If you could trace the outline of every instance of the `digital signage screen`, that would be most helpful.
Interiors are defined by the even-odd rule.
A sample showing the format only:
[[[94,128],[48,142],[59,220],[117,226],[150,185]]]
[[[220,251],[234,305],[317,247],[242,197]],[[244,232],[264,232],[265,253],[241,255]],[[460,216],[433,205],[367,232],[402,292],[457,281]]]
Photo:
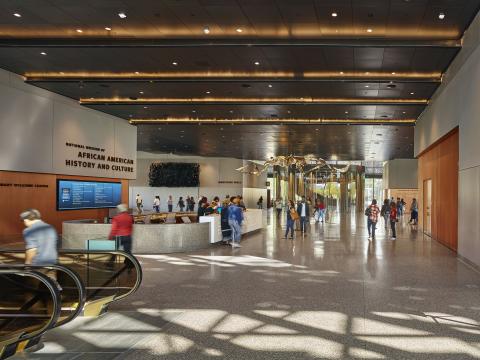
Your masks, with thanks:
[[[121,198],[122,188],[121,183],[113,182],[95,182],[87,181],[65,180],[57,180],[57,210],[64,210],[90,209],[101,208],[113,208],[121,203]]]

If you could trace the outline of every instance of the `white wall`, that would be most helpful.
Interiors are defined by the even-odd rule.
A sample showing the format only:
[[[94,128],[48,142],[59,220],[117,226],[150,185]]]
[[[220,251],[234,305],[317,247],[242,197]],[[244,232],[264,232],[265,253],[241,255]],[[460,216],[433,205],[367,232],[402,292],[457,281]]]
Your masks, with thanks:
[[[480,267],[480,227],[479,223],[480,207],[479,183],[480,177],[480,147],[479,143],[480,127],[480,13],[475,19],[464,37],[462,49],[445,76],[444,81],[426,110],[419,119],[415,131],[415,155],[419,154],[443,136],[456,127],[459,126],[459,214],[458,253]]]
[[[418,189],[418,159],[397,159],[389,161],[385,162],[384,167],[383,185],[385,189]]]
[[[125,172],[95,168],[66,167],[66,159],[78,160],[78,149],[66,146],[67,142],[105,149],[106,156],[121,157],[136,160],[137,133],[136,127],[131,125],[125,120],[83,107],[73,100],[33,86],[25,83],[22,77],[0,69],[0,170],[106,177],[135,179],[136,164],[133,165],[133,172]],[[97,164],[103,162],[88,160]],[[91,152],[91,150],[80,150]]]
[[[166,206],[168,195],[173,195],[175,205],[179,196],[185,196],[190,195],[194,196],[197,202],[199,196],[206,196],[208,200],[212,200],[215,196],[219,196],[221,200],[227,195],[241,195],[243,191],[243,185],[242,174],[234,169],[242,167],[242,160],[227,158],[211,158],[195,156],[182,156],[170,154],[155,154],[143,152],[138,152],[137,159],[138,166],[137,171],[137,179],[130,182],[130,206],[134,205],[134,199],[137,193],[140,193],[144,201],[144,207],[148,210],[152,208],[154,195],[160,195],[161,201],[162,211],[167,209]],[[148,187],[148,179],[149,167],[154,162],[167,162],[198,163],[200,166],[199,187],[186,188]]]

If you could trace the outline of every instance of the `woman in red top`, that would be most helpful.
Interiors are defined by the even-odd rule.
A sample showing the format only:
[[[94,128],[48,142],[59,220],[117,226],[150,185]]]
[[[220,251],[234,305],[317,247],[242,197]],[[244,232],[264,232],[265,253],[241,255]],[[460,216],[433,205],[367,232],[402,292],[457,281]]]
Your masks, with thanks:
[[[113,217],[111,230],[109,235],[109,239],[116,240],[117,246],[121,244],[125,252],[131,253],[132,243],[133,218],[128,212],[128,208],[126,204],[121,204],[117,206],[118,214]]]
[[[395,203],[393,202],[391,202],[390,207],[390,222],[392,233],[392,240],[396,240],[396,231],[397,213],[397,207]]]

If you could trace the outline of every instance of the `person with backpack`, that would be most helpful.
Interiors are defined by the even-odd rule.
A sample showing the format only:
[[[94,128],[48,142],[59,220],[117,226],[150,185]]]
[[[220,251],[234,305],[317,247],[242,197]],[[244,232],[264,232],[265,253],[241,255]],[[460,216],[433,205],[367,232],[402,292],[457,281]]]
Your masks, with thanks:
[[[395,203],[393,202],[392,201],[390,208],[390,213],[389,218],[390,216],[390,222],[392,233],[392,240],[396,240],[396,222],[398,221],[397,216],[397,207]]]
[[[231,244],[232,248],[237,248],[241,247],[240,243],[241,239],[241,227],[243,220],[243,212],[242,208],[238,206],[239,202],[239,198],[235,197],[232,203],[228,209],[228,222],[231,229],[232,239]]]
[[[295,206],[292,200],[288,201],[287,209],[286,214],[287,212],[287,225],[286,232],[284,238],[287,239],[289,231],[291,232],[291,238],[293,241],[294,237],[294,225],[296,220],[299,219],[299,216],[295,209]]]
[[[365,211],[365,215],[368,217],[367,220],[367,224],[369,237],[369,241],[374,240],[375,240],[375,234],[376,226],[380,212],[380,210],[378,206],[377,205],[377,200],[373,198],[371,205],[368,206]]]
[[[388,199],[385,199],[381,209],[380,215],[384,218],[385,222],[385,228],[387,231],[390,217],[390,203]]]

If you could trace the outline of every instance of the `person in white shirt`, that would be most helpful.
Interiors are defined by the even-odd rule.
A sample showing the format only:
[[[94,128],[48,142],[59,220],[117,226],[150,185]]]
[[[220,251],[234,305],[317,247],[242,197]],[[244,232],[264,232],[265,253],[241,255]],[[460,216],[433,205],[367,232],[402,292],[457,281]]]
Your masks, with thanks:
[[[157,214],[158,213],[160,212],[160,198],[159,196],[155,196],[155,198],[153,202],[153,208]]]
[[[297,212],[300,216],[300,229],[303,235],[306,231],[307,221],[308,221],[310,217],[308,204],[306,202],[305,196],[302,196],[302,201],[298,204],[297,208]]]
[[[143,204],[143,200],[141,196],[139,195],[141,194],[137,194],[136,197],[136,205],[138,214],[141,214],[142,212]]]
[[[275,201],[275,205],[277,213],[277,218],[280,218],[282,211],[283,206],[282,205],[282,200],[283,199],[279,198]]]

